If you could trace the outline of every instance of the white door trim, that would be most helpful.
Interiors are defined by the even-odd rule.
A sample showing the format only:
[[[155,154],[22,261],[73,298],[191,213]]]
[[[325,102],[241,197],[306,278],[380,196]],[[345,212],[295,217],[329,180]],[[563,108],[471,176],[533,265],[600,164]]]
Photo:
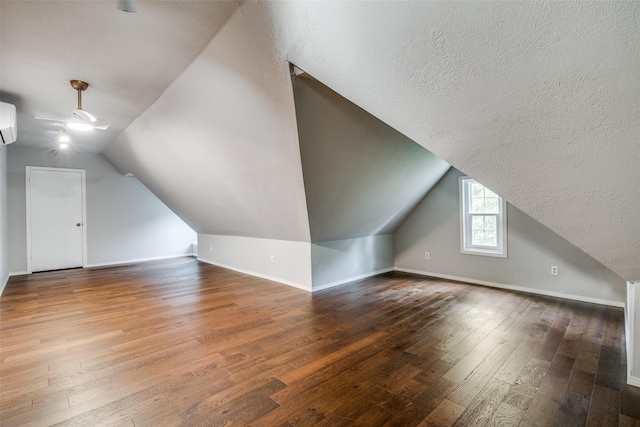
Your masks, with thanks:
[[[81,169],[55,168],[51,167],[26,166],[25,174],[26,184],[26,221],[27,255],[27,272],[32,274],[32,259],[31,236],[31,203],[30,199],[31,189],[30,175],[32,170],[63,172],[73,172],[81,174],[81,195],[82,199],[81,203],[82,211],[82,244],[83,248],[82,259],[82,265],[85,269],[87,265],[87,238],[86,199],[85,170]]]

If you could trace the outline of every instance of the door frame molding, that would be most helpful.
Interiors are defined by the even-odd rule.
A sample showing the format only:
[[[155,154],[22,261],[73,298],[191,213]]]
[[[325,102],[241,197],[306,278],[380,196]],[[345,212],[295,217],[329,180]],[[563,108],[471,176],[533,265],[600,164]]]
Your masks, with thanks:
[[[81,174],[81,191],[82,225],[82,244],[83,248],[82,259],[82,267],[87,268],[87,238],[86,199],[86,188],[85,179],[86,171],[83,169],[75,169],[34,166],[25,166],[26,192],[26,216],[27,260],[27,273],[32,274],[32,259],[31,236],[31,183],[30,179],[31,171],[38,170],[56,172],[72,172]]]

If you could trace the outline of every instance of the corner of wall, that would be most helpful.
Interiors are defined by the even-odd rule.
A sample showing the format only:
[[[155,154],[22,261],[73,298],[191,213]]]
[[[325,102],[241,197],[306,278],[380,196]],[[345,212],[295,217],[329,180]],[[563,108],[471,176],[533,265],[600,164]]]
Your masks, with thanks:
[[[8,273],[4,279],[0,279],[0,297],[1,297],[8,282],[9,277]]]
[[[278,282],[311,292],[312,288],[310,243],[306,242],[290,241],[250,237],[198,234],[197,252],[197,260],[242,273]]]
[[[124,178],[103,155],[95,153],[77,152],[72,156],[50,156],[47,150],[34,147],[13,146],[8,150],[7,169],[7,215],[0,215],[3,223],[5,216],[10,224],[6,235],[10,245],[6,247],[7,251],[0,250],[2,257],[8,257],[8,270],[13,274],[27,269],[26,218],[26,183],[24,170],[25,166],[37,165],[43,167],[81,169],[86,171],[87,259],[86,266],[111,265],[185,255],[191,254],[191,243],[195,237],[195,232],[148,189],[135,178]]]
[[[8,253],[8,221],[7,216],[8,212],[7,183],[8,176],[7,165],[7,153],[8,147],[2,146],[0,144],[0,296],[1,296],[5,288],[9,278]]]
[[[359,280],[387,272],[393,271],[393,234],[385,234],[333,241],[311,243],[311,260],[313,283],[313,291],[317,291]]]
[[[197,246],[197,260],[250,275],[278,282],[311,292],[318,291],[387,272],[393,271],[393,235],[389,234],[327,242],[312,243],[237,236],[230,236],[199,234]]]
[[[624,312],[625,314],[625,336],[627,356],[627,384],[640,388],[640,361],[635,360],[634,355],[640,353],[640,328],[639,326],[640,320],[636,314],[635,308],[640,298],[640,293],[636,292],[636,286],[638,283],[627,282],[627,299]]]

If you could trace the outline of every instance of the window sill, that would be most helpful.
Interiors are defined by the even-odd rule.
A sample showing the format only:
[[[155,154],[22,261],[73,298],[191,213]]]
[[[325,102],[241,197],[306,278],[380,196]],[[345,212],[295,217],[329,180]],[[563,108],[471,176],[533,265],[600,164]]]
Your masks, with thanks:
[[[476,255],[493,257],[502,258],[507,258],[507,253],[505,252],[499,252],[490,250],[478,249],[467,248],[465,249],[461,249],[461,253],[463,254],[472,255]]]

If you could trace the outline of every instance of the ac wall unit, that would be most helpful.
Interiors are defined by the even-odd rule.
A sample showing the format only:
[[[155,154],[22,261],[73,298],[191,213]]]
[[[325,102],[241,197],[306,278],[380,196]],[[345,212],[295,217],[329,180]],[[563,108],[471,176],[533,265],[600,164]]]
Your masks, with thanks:
[[[0,137],[3,145],[8,144],[15,142],[17,138],[16,115],[16,108],[14,105],[4,102],[0,102]]]

